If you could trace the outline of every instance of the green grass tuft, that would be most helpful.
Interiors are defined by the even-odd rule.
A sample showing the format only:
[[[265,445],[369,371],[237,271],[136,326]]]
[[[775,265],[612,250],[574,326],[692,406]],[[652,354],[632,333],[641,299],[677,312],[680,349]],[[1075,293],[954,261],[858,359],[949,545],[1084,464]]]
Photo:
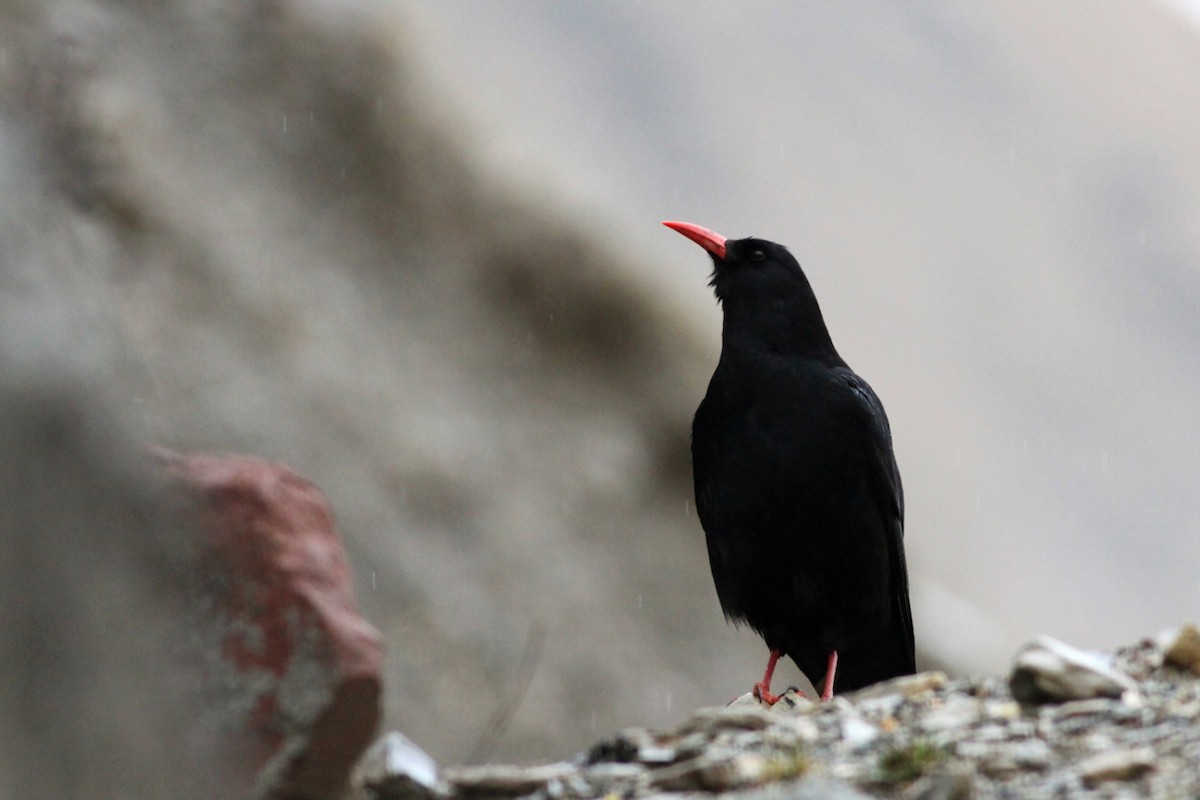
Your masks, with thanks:
[[[799,777],[807,773],[811,765],[807,756],[802,752],[798,750],[792,753],[775,756],[769,759],[765,771],[766,779],[771,782],[786,780]]]
[[[910,782],[922,776],[932,767],[942,760],[944,754],[942,750],[927,742],[917,741],[905,746],[896,747],[883,754],[879,760],[877,782],[892,785]]]

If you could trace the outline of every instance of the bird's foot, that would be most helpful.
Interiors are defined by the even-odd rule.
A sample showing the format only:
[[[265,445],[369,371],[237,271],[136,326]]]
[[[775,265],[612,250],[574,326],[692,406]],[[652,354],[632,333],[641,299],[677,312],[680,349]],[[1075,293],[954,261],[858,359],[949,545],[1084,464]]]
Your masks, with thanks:
[[[773,694],[769,691],[769,684],[760,681],[753,686],[752,693],[755,698],[769,706],[772,706],[779,701],[780,696]]]
[[[755,684],[752,691],[754,698],[772,707],[779,700],[779,696],[772,694],[770,690],[771,681],[778,661],[782,654],[779,649],[771,649],[768,662],[762,680]]]

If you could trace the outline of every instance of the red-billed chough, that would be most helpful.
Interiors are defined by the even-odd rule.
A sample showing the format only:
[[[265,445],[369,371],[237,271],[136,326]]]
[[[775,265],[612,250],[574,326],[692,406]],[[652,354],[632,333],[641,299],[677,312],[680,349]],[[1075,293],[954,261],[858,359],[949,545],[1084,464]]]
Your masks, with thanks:
[[[705,533],[714,582],[725,617],[756,629],[771,650],[768,667],[753,693],[770,704],[776,701],[769,688],[777,658],[787,654],[810,679],[824,673],[823,700],[832,696],[835,672],[839,691],[852,690],[881,680],[914,672],[914,644],[903,542],[903,494],[885,411],[871,387],[848,367],[835,350],[815,296],[799,264],[784,246],[757,238],[731,240],[691,223],[663,223],[705,248],[714,262],[711,284],[723,311],[721,357],[693,421],[692,448],[696,505]]]

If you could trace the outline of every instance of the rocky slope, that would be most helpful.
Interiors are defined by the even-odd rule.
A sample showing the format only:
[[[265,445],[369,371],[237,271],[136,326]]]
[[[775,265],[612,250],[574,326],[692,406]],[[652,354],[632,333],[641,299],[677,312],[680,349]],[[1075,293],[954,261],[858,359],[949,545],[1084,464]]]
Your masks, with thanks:
[[[768,712],[747,695],[725,708],[701,709],[675,729],[658,733],[634,728],[597,744],[574,761],[530,768],[476,767],[446,769],[441,780],[402,739],[382,740],[364,765],[360,794],[379,800],[419,797],[456,798],[612,798],[720,795],[735,798],[829,798],[835,800],[874,797],[961,799],[1126,797],[1181,798],[1200,794],[1200,629],[1189,624],[1108,656],[1083,652],[1051,639],[1038,639],[1017,653],[1009,679],[948,680],[941,672],[929,672],[886,682],[818,705],[790,692]]]

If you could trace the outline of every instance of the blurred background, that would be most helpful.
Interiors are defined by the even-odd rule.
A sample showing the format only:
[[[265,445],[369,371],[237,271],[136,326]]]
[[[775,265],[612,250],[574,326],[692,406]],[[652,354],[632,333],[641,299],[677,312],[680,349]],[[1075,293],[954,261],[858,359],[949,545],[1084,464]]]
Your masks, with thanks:
[[[158,609],[171,584],[93,568],[114,559],[136,574],[146,563],[126,525],[79,525],[123,483],[136,495],[141,444],[252,453],[288,463],[327,492],[356,569],[360,606],[388,641],[386,719],[444,762],[563,759],[623,726],[663,726],[748,690],[766,662],[760,639],[723,623],[691,499],[688,427],[719,351],[719,316],[702,251],[658,222],[683,218],[736,238],[753,234],[786,243],[806,267],[842,356],[873,384],[889,410],[908,501],[907,541],[919,657],[956,674],[999,673],[1021,641],[1043,632],[1088,648],[1110,648],[1198,615],[1200,592],[1200,13],[1184,2],[850,2],[801,6],[789,2],[525,3],[280,0],[219,4],[198,0],[0,0],[0,414],[7,419],[6,567],[0,668],[51,694],[67,685],[91,715],[37,725],[43,706],[2,697],[15,738],[0,762],[22,763],[85,720],[135,712],[116,686],[97,699],[94,681],[67,679],[91,652],[120,653],[144,622],[111,609]],[[65,461],[96,473],[51,494],[80,513],[50,515],[36,487],[58,487]],[[77,640],[79,630],[98,631],[93,651],[32,650],[13,641]],[[162,741],[131,723],[148,750]]]

